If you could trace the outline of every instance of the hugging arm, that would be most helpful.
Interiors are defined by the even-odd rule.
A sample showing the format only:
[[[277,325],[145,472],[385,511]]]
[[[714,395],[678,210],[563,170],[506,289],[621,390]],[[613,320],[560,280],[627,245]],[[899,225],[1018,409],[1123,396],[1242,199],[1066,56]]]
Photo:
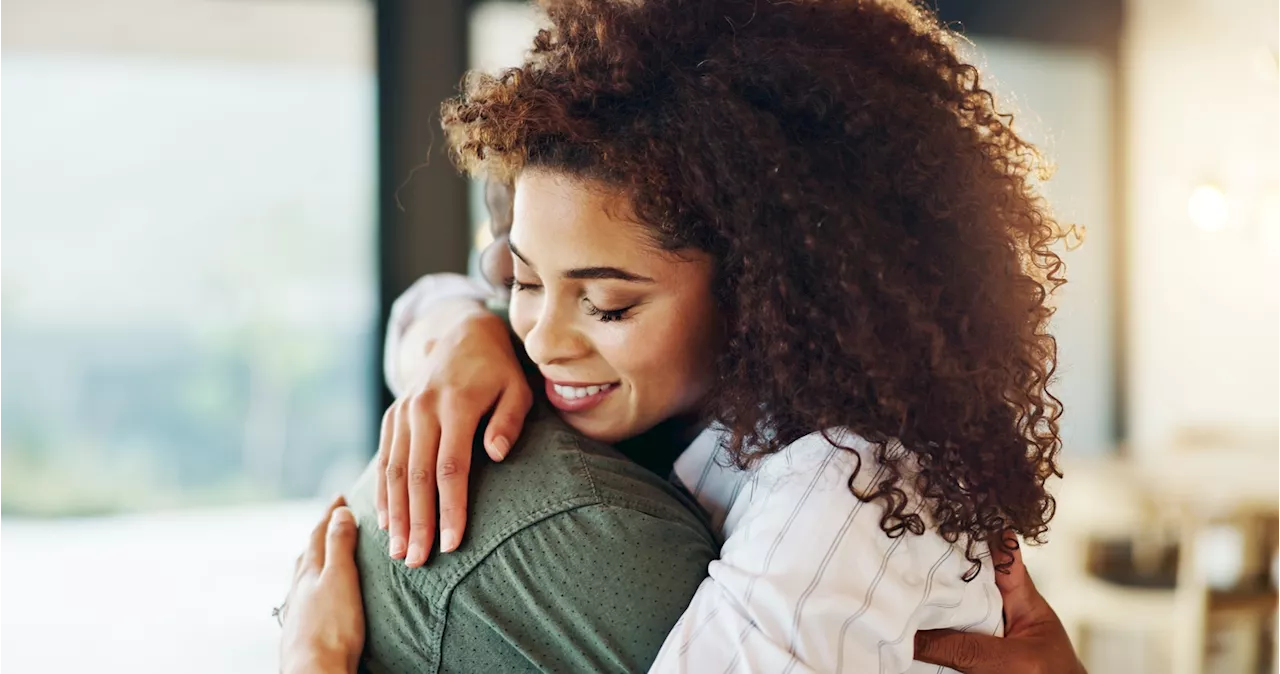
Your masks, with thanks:
[[[296,561],[293,582],[284,604],[279,610],[282,629],[279,670],[283,674],[351,674],[355,672],[364,641],[365,631],[358,578],[354,558],[357,535],[356,522],[344,499],[340,498],[333,502],[311,534],[308,545]]]
[[[378,525],[392,534],[387,554],[414,567],[424,564],[440,524],[440,550],[455,550],[466,528],[467,488],[471,465],[471,443],[485,415],[484,446],[489,457],[500,462],[519,436],[533,396],[522,372],[504,322],[486,310],[485,301],[501,299],[512,264],[505,237],[512,223],[512,186],[490,180],[486,187],[486,200],[494,242],[481,254],[481,265],[489,285],[455,274],[432,274],[421,278],[398,298],[392,308],[384,348],[384,377],[396,400],[384,415],[378,453],[380,477],[377,498]]]
[[[729,516],[750,523],[730,529],[721,551],[685,615],[668,637],[651,671],[665,674],[734,671],[741,665],[753,670],[797,674],[825,672],[898,674],[912,669],[914,633],[933,626],[971,623],[990,634],[1000,622],[1000,604],[995,589],[962,580],[968,563],[951,545],[932,532],[889,538],[880,527],[885,507],[877,501],[862,502],[851,493],[847,481],[857,461],[852,453],[829,444],[822,434],[806,436],[758,464],[754,482],[743,487]],[[856,483],[860,489],[872,482],[875,471],[864,466]]]
[[[1022,560],[1020,550],[1014,550],[1012,563],[1007,573],[997,572],[996,581],[1003,599],[1006,624],[1004,638],[945,630],[922,631],[915,635],[915,657],[921,661],[947,666],[968,674],[996,674],[1002,672],[1034,672],[1042,674],[1086,674],[1085,668],[1078,658],[1059,618],[1035,587]]]
[[[518,437],[532,402],[532,393],[504,320],[477,305],[469,306],[451,301],[437,305],[440,312],[455,308],[462,314],[447,317],[448,327],[435,330],[433,338],[421,341],[422,366],[409,380],[409,386],[384,414],[377,458],[377,525],[391,535],[387,553],[411,566],[421,566],[434,544],[438,493],[441,551],[448,552],[459,546],[466,523],[468,481],[471,465],[473,440],[481,429],[484,448],[491,459],[502,461]],[[483,430],[480,425],[486,415],[490,416]]]

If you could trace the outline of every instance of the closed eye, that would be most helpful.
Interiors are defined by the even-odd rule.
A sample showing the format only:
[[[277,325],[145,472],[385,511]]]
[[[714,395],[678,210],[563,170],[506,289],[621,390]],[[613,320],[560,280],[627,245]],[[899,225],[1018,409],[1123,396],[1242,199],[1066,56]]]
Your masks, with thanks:
[[[585,302],[587,307],[586,311],[588,315],[595,317],[602,322],[611,322],[623,320],[627,317],[627,313],[636,305],[611,310],[599,309],[589,302]]]
[[[527,292],[542,290],[542,285],[533,283],[524,283],[513,277],[509,277],[505,281],[504,285],[512,292]]]

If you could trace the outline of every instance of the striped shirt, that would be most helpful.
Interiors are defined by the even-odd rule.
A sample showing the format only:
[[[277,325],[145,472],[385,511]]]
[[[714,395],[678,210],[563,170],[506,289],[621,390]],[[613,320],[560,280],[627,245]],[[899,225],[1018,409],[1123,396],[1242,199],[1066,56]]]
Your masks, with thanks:
[[[821,432],[806,436],[744,471],[730,467],[722,448],[721,431],[713,427],[704,431],[676,461],[673,477],[704,507],[723,540],[719,558],[712,562],[691,603],[665,641],[650,671],[704,673],[745,671],[785,674],[819,672],[932,674],[950,670],[913,661],[914,632],[942,627],[997,635],[1003,634],[1002,604],[989,560],[970,583],[962,579],[970,568],[962,541],[948,544],[935,530],[889,538],[879,526],[884,509],[880,501],[862,502],[849,489],[848,478],[857,469],[854,489],[868,492],[882,474],[871,445],[852,433],[831,430],[825,434],[853,452],[832,445]],[[487,290],[462,276],[433,274],[416,283],[394,304],[386,344],[388,354],[398,353],[400,334],[432,302],[459,297],[486,298]],[[385,360],[389,385],[395,383],[393,358]],[[909,492],[908,509],[920,510],[922,503]]]

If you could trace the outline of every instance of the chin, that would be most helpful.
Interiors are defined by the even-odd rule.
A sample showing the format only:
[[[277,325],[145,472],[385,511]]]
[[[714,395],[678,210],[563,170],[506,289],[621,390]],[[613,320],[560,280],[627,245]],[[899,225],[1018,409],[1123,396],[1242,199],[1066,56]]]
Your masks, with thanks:
[[[630,437],[635,433],[628,433],[623,429],[606,424],[593,423],[589,420],[565,418],[567,424],[587,438],[608,444],[614,444]]]

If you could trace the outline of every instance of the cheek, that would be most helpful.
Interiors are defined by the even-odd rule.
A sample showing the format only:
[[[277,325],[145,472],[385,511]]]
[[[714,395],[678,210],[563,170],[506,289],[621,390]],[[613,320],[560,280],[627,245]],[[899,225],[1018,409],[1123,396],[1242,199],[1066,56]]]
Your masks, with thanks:
[[[687,325],[678,329],[665,325],[647,328],[641,323],[608,335],[601,335],[596,341],[598,353],[608,362],[617,375],[635,387],[637,395],[646,400],[683,406],[693,399],[700,398],[710,381],[710,369],[708,365],[712,356],[699,335],[689,331]]]

